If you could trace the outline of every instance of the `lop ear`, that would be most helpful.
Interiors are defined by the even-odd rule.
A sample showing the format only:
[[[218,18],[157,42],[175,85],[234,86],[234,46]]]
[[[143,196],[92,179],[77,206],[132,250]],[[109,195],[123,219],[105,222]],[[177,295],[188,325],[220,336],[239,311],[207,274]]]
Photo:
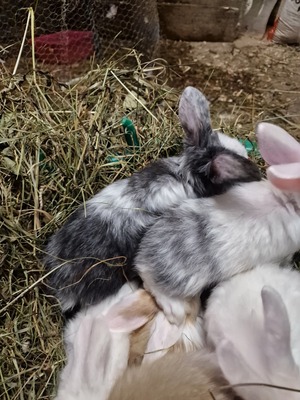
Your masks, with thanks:
[[[170,323],[162,311],[160,311],[156,316],[153,322],[150,333],[150,337],[148,343],[145,353],[144,359],[147,363],[147,361],[152,361],[164,355],[166,351],[178,341],[183,331],[183,325],[179,326]]]
[[[263,306],[264,320],[264,330],[265,334],[263,340],[263,346],[269,370],[282,371],[288,375],[289,373],[294,374],[296,366],[291,350],[290,335],[290,324],[288,314],[285,306],[279,293],[273,288],[265,285],[262,289],[261,294]]]
[[[95,318],[87,316],[83,319],[75,339],[74,346],[74,354],[72,379],[82,383],[83,378],[87,380],[87,385],[92,388],[96,381],[97,382],[99,371],[98,372],[99,367],[103,368],[109,360],[109,356],[111,343],[111,336],[102,318]]]
[[[74,336],[71,350],[68,354],[68,361],[61,375],[61,383],[59,387],[59,391],[63,389],[75,392],[80,390],[81,384],[85,371],[90,351],[90,347],[93,345],[90,340],[91,334],[95,324],[96,320],[89,316],[87,316],[82,319]],[[110,341],[110,334],[103,320],[101,318],[97,320],[97,322],[102,328],[100,337],[98,339],[102,344],[104,350]]]
[[[278,126],[264,122],[260,122],[256,127],[256,133],[258,142],[258,146],[261,154],[264,160],[270,165],[286,164],[291,163],[295,163],[300,162],[300,144],[290,135],[283,129]]]
[[[300,192],[300,163],[293,163],[291,164],[273,165],[267,169],[267,176],[270,182],[275,186],[281,190],[284,190],[294,192]]]
[[[103,318],[97,317],[85,316],[81,321],[78,331],[75,334],[73,351],[69,354],[67,365],[62,372],[56,400],[77,399],[95,399],[102,400],[106,399],[117,378],[123,373],[127,366],[129,349],[129,336],[125,333],[117,333],[111,334]]]
[[[179,117],[182,127],[186,134],[186,144],[202,148],[206,148],[211,139],[212,130],[210,117],[209,106],[208,102],[204,95],[196,88],[188,86],[184,90],[180,98],[179,107]]]
[[[128,295],[110,308],[104,318],[111,332],[125,332],[129,333],[139,328],[148,322],[152,318],[158,310],[157,306],[150,294],[144,290],[140,289]]]

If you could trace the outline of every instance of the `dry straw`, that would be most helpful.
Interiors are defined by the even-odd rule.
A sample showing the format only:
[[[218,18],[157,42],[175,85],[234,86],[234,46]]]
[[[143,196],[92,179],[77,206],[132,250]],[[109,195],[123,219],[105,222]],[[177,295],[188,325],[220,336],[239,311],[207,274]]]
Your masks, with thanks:
[[[40,260],[45,239],[61,225],[70,213],[94,193],[113,181],[126,177],[158,157],[171,155],[178,152],[181,145],[182,132],[176,114],[178,95],[163,84],[165,66],[159,63],[142,66],[137,62],[135,68],[121,68],[116,60],[90,71],[85,75],[66,84],[62,84],[46,73],[40,72],[11,76],[8,72],[2,71],[0,93],[0,136],[1,234],[0,241],[1,273],[0,277],[1,299],[0,364],[0,391],[5,399],[48,399],[55,386],[57,371],[61,368],[64,358],[61,340],[61,320],[58,306],[47,298],[39,284],[44,274]],[[122,117],[130,118],[135,124],[140,145],[138,151],[128,147],[121,122]],[[136,57],[133,52],[126,57]]]

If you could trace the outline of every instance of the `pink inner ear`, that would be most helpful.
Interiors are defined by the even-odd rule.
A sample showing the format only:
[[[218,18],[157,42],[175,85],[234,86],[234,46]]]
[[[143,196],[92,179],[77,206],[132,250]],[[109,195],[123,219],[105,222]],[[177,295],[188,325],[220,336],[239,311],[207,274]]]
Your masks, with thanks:
[[[183,325],[178,326],[169,322],[161,310],[156,316],[151,331],[150,339],[149,339],[146,352],[153,352],[164,349],[167,349],[175,344],[180,338],[183,331]]]
[[[267,176],[269,180],[273,185],[282,190],[285,190],[293,192],[300,192],[300,163],[291,163],[293,164],[273,165],[267,169]]]
[[[109,309],[104,318],[110,330],[116,332],[131,332],[137,329],[147,323],[149,319],[149,315],[136,315],[134,314],[130,315],[129,311],[135,302],[138,304],[141,298],[140,296],[144,291],[140,289],[129,294],[123,298]],[[123,314],[127,312],[126,316]]]
[[[291,163],[300,162],[300,144],[290,135],[283,129],[275,125],[266,122],[262,122],[257,125],[256,129],[256,133],[260,152],[264,160],[270,165],[274,165]]]
[[[147,323],[149,319],[145,316],[137,316],[125,317],[121,315],[118,315],[111,319],[106,320],[108,327],[109,328],[111,332],[117,332],[130,333],[139,328]]]

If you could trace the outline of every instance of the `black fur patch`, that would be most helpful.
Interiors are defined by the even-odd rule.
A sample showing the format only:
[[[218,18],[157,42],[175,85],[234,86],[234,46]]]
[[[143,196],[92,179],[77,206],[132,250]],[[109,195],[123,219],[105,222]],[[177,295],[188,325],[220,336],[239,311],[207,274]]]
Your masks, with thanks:
[[[231,187],[238,183],[257,181],[261,180],[261,175],[258,167],[252,161],[241,156],[227,149],[217,146],[219,147],[209,147],[205,150],[193,147],[186,147],[185,158],[184,157],[186,168],[192,177],[194,189],[198,197],[208,197],[224,193]],[[221,155],[226,155],[229,160],[233,160],[231,171],[231,176],[226,175],[226,177],[222,178],[222,166],[215,166],[214,161]]]

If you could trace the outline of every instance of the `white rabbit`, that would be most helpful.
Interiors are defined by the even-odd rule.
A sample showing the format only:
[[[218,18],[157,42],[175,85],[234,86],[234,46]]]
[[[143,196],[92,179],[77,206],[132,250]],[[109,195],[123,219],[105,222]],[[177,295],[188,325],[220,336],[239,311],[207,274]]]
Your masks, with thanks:
[[[81,322],[79,329],[74,336],[74,340],[72,346],[72,352],[69,348],[68,360],[67,364],[61,374],[56,400],[102,400],[106,399],[117,378],[122,375],[127,366],[129,347],[129,337],[127,333],[121,332],[115,332],[112,336],[104,320],[102,317],[95,318],[87,315]]]
[[[225,376],[231,384],[252,383],[262,383],[287,387],[300,390],[300,273],[288,267],[284,268],[274,265],[265,265],[237,275],[229,280],[221,283],[214,290],[209,298],[204,320],[208,343],[216,349],[219,363]],[[248,387],[235,387],[236,391],[247,400],[300,400],[300,393],[260,386],[250,386]]]
[[[82,310],[72,319],[67,322],[65,336],[67,363],[61,374],[56,400],[105,400],[116,381],[131,364],[140,365],[142,360],[147,365],[162,358],[165,354],[193,352],[204,347],[204,334],[202,328],[202,320],[198,317],[199,309],[199,301],[195,301],[191,306],[191,314],[186,316],[186,321],[180,326],[173,325],[166,319],[158,309],[153,299],[147,292],[133,285],[125,284],[117,294],[96,305],[88,307]],[[189,371],[193,373],[193,377],[199,372],[195,385],[203,391],[209,383],[220,395],[219,399],[232,399],[226,394],[231,392],[223,391],[218,387],[226,383],[215,361],[215,355],[200,354],[191,357],[195,360],[188,363],[188,357],[183,359],[182,369],[189,364]],[[183,377],[178,384],[182,393],[190,393],[191,399],[192,393],[185,383],[192,381],[192,376],[187,379]],[[163,375],[158,383],[158,393],[164,384]],[[172,359],[181,364],[180,358],[169,359],[172,365]],[[208,391],[202,396],[205,400],[209,395]],[[207,362],[205,366],[201,365],[201,360]],[[168,374],[175,368],[174,364]],[[177,374],[181,375],[178,369]]]
[[[268,180],[237,185],[221,195],[209,198],[189,199],[182,202],[178,207],[167,212],[154,224],[149,228],[142,239],[135,262],[136,268],[144,282],[144,287],[152,293],[170,321],[180,324],[186,313],[187,301],[200,294],[206,289],[241,272],[249,270],[260,264],[271,263],[285,263],[300,247],[300,144],[283,129],[268,123],[259,123],[256,130],[260,152],[265,160],[272,166],[267,169]]]

